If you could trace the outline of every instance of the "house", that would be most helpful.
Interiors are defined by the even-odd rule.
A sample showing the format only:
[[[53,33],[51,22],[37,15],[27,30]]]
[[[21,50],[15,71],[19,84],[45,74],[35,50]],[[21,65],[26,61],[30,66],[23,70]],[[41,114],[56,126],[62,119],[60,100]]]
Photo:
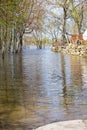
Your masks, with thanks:
[[[81,34],[72,34],[71,37],[71,43],[74,44],[80,44],[84,43],[83,35]]]
[[[76,44],[80,43],[84,43],[82,44],[87,43],[87,30],[82,34],[72,34],[71,37],[71,43],[75,44],[78,43]]]

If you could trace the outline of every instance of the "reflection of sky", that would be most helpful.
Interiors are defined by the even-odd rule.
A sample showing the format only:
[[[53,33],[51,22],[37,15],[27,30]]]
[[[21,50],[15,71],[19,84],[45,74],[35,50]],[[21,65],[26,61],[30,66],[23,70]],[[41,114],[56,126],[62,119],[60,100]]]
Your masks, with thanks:
[[[80,113],[80,108],[78,109],[78,113],[77,111],[78,105],[82,104],[83,103],[82,99],[82,86],[83,88],[82,73],[83,73],[81,64],[82,62],[80,58],[71,56],[71,57],[66,55],[66,56],[55,53],[49,52],[44,51],[44,55],[41,54],[41,57],[38,57],[38,53],[34,52],[37,54],[33,55],[33,63],[37,65],[34,66],[30,65],[31,66],[26,66],[30,68],[28,73],[24,72],[27,74],[26,76],[28,80],[25,79],[27,84],[32,84],[32,89],[36,90],[35,94],[38,96],[36,103],[37,105],[33,107],[37,107],[41,108],[36,112],[41,115],[47,119],[53,118],[53,120],[56,119],[58,120],[59,118],[61,119],[68,118],[66,119],[72,118],[70,119],[77,118],[78,118]],[[29,77],[31,77],[29,73],[32,70],[33,77],[32,81],[29,81]],[[74,111],[77,112],[77,116],[73,113]],[[81,108],[81,109],[85,109],[86,106],[83,107],[85,108]],[[67,114],[69,113],[71,116],[71,117]],[[36,89],[33,87],[36,86]],[[33,71],[32,68],[32,66],[33,67]],[[28,69],[29,68],[25,69],[28,70]],[[37,92],[38,94],[38,95],[36,94]],[[36,58],[36,62],[35,60]],[[29,62],[31,62],[30,60]],[[85,95],[84,96],[85,98]],[[85,101],[86,103],[86,100]],[[81,111],[82,113],[82,110]]]
[[[34,126],[40,124],[44,124],[49,123],[54,121],[63,120],[74,119],[83,118],[87,118],[87,64],[87,59],[76,56],[63,55],[56,53],[54,53],[47,49],[39,50],[35,48],[26,48],[25,50],[24,48],[22,55],[17,55],[13,57],[9,57],[14,59],[12,59],[6,60],[4,66],[3,66],[0,61],[0,66],[2,67],[2,71],[0,68],[0,72],[3,76],[4,77],[0,77],[0,111],[2,114],[0,115],[0,119],[6,120],[7,123],[7,117],[9,122],[10,121],[18,121],[23,122],[27,123],[29,127]],[[23,127],[23,123],[22,124]]]
[[[87,59],[85,58],[83,58],[82,65],[82,77],[84,85],[87,86]]]

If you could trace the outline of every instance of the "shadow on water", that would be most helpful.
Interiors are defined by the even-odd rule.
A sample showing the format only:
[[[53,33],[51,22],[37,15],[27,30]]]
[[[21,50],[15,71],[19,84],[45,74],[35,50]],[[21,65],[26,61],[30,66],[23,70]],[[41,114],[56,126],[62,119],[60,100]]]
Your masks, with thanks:
[[[87,85],[87,59],[81,57],[64,55],[51,52],[50,49],[37,50],[36,48],[25,48],[22,53],[15,55],[7,55],[4,60],[0,59],[0,130],[30,130],[39,126],[42,125],[52,122],[56,121],[74,119],[87,119]]]

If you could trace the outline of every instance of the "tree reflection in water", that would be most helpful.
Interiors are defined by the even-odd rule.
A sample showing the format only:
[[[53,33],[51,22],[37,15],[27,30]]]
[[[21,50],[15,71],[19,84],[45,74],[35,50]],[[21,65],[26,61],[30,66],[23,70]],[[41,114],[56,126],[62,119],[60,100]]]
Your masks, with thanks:
[[[26,49],[22,51],[24,52],[21,54],[6,56],[3,62],[0,58],[0,129],[2,130],[6,129],[7,130],[25,130],[30,129],[52,122],[56,121],[72,119],[87,118],[87,97],[86,99],[87,84],[86,79],[87,81],[87,74],[86,72],[87,68],[86,63],[87,65],[87,61],[83,58],[75,56],[69,56],[51,52],[49,49],[38,50],[34,49]]]

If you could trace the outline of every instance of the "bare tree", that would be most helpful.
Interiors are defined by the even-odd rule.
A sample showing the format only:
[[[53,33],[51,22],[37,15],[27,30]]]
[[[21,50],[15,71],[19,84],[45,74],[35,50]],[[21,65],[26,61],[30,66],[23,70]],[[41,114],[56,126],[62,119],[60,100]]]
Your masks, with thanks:
[[[84,5],[82,0],[73,1],[75,0],[70,0],[70,14],[72,18],[77,26],[78,34],[82,33],[81,32],[82,24],[83,20],[83,16],[84,10],[83,11]]]

